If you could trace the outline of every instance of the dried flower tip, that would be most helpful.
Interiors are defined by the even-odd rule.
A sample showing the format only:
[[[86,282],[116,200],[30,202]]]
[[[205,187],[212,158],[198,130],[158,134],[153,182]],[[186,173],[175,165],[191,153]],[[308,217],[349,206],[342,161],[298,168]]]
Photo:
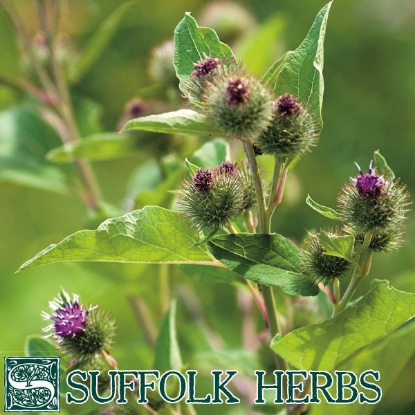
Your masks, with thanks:
[[[230,80],[226,89],[226,99],[229,105],[238,105],[246,103],[248,99],[248,90],[247,86],[243,83],[241,79],[234,80],[236,81]]]
[[[298,114],[302,111],[302,107],[301,105],[297,103],[296,99],[289,94],[285,94],[285,95],[280,96],[277,100],[275,104],[276,108],[276,110],[280,115],[285,116],[290,116]]]
[[[365,197],[372,198],[377,198],[381,193],[384,187],[384,181],[382,177],[374,174],[374,169],[372,169],[372,162],[371,160],[369,167],[368,173],[366,174],[363,173],[359,165],[356,162],[355,164],[359,171],[360,175],[356,180],[356,187],[360,195]]]
[[[204,77],[209,74],[216,69],[217,65],[218,65],[219,61],[217,58],[215,59],[208,56],[205,59],[201,60],[194,65],[194,70],[192,74],[192,76],[197,77]]]
[[[212,174],[209,170],[205,170],[199,169],[196,174],[193,178],[193,185],[195,189],[199,192],[207,192],[212,189],[213,183],[213,179]]]

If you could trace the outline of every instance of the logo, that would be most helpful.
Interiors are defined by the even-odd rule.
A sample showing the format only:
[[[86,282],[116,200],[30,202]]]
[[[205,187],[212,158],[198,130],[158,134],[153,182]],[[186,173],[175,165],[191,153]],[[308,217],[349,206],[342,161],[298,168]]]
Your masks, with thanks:
[[[59,357],[44,358],[22,357],[5,357],[4,368],[4,408],[5,412],[59,412]]]

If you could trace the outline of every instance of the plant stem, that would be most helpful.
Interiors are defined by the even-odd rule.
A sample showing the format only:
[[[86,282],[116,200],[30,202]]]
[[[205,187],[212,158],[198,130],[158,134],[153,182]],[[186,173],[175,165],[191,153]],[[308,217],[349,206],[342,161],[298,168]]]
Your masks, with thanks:
[[[369,275],[372,252],[369,247],[373,235],[369,232],[365,234],[364,241],[361,250],[358,263],[353,272],[352,278],[346,291],[341,300],[338,308],[334,310],[333,316],[337,314],[345,308],[349,302],[355,292],[358,285],[364,276]]]
[[[268,225],[265,213],[265,202],[261,179],[258,171],[258,167],[255,154],[253,148],[250,138],[246,138],[243,142],[244,149],[247,156],[248,162],[251,172],[254,184],[257,199],[258,209],[258,222],[259,232],[267,234],[269,233],[269,225]]]
[[[265,201],[263,189],[255,154],[251,142],[247,137],[243,142],[245,153],[246,153],[254,184],[257,199],[258,209],[258,229],[260,234],[270,234],[270,223],[271,215],[267,216],[267,210],[265,206]],[[272,339],[276,334],[282,334],[281,331],[276,308],[275,303],[274,295],[272,287],[260,285],[267,315],[268,327]],[[288,370],[288,363],[277,354],[276,355],[276,365],[279,370]],[[284,384],[283,389],[285,395],[286,391],[286,379],[284,376]],[[288,404],[286,407],[287,413],[291,413]]]
[[[276,207],[280,204],[282,200],[286,181],[288,173],[288,159],[281,163],[276,156],[275,159],[273,176],[268,204],[266,210],[267,221],[270,223],[273,213]]]
[[[135,315],[139,323],[150,346],[153,347],[155,346],[157,338],[157,329],[154,324],[150,316],[149,310],[147,304],[140,298],[133,295],[128,297]]]
[[[340,286],[340,282],[339,278],[334,278],[333,285],[333,293],[334,299],[333,306],[334,304],[333,313],[333,317],[336,313],[336,310],[339,308],[340,304],[341,297]]]

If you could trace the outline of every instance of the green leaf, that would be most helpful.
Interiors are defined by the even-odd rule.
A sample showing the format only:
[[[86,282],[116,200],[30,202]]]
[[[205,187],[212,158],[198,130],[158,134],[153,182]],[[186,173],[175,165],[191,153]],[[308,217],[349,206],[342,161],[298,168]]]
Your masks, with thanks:
[[[176,370],[180,371],[183,367],[181,356],[177,339],[176,326],[175,322],[176,316],[176,300],[171,301],[169,309],[165,316],[161,326],[155,348],[155,356],[154,369],[164,372],[171,370]]]
[[[180,270],[190,278],[193,280],[199,280],[204,282],[215,283],[224,283],[229,284],[243,281],[241,277],[237,273],[233,272],[227,268],[217,267],[213,267],[198,265],[179,265]]]
[[[360,354],[354,359],[341,366],[339,369],[353,372],[357,375],[367,370],[372,370],[379,371],[381,375],[379,380],[375,383],[382,389],[383,395],[392,386],[399,374],[410,360],[413,355],[413,346],[415,343],[415,326],[412,322],[397,330],[393,333]],[[352,413],[354,415],[369,415],[376,409],[376,405],[363,405],[358,402],[346,405],[336,405],[336,409],[333,413],[333,405],[326,403],[324,399],[318,406],[313,407],[312,415],[348,415]],[[333,390],[333,397],[337,393]]]
[[[323,45],[329,12],[332,2],[330,2],[320,10],[307,36],[298,48],[293,52],[288,54],[284,59],[283,65],[281,69],[278,68],[271,72],[279,71],[274,84],[274,90],[277,96],[282,94],[289,93],[293,95],[310,107],[312,112],[316,114],[316,120],[322,127],[322,117],[321,113],[324,89],[323,73],[324,55],[324,49]],[[271,76],[267,74],[267,79]]]
[[[377,286],[365,295],[360,301],[344,310],[334,317],[319,324],[307,326],[293,331],[278,341],[273,342],[272,346],[273,350],[295,367],[300,369],[332,371],[340,367],[347,367],[348,363],[370,349],[378,342],[384,339],[398,328],[415,316],[415,294],[399,291],[386,284],[382,284]]]
[[[391,168],[388,165],[385,158],[380,154],[379,150],[378,150],[374,152],[374,159],[376,168],[378,172],[382,172],[384,173],[389,177],[393,179],[395,178],[395,175]]]
[[[199,61],[203,59],[207,56],[214,58],[223,58],[233,60],[233,55],[232,51],[227,44],[221,42],[214,30],[207,28],[203,28],[198,26],[194,18],[187,12],[185,16],[175,29],[174,34],[174,58],[173,63],[175,67],[177,76],[180,81],[180,89],[184,92],[183,85],[187,78],[191,75],[194,70],[194,65]]]
[[[136,137],[124,136],[114,132],[94,134],[76,142],[71,142],[50,151],[46,156],[47,160],[57,163],[70,163],[77,158],[83,158],[91,160],[105,160],[128,156],[140,150],[139,142],[142,140],[142,137]]]
[[[279,41],[282,35],[286,25],[286,21],[280,12],[272,16],[262,24],[252,33],[247,36],[237,51],[237,56],[249,69],[251,71],[259,75],[264,73],[269,65],[272,63],[272,60],[282,45]]]
[[[39,253],[20,267],[19,271],[36,266],[51,263],[65,261],[99,261],[129,263],[203,263],[215,265],[214,260],[201,245],[194,245],[200,241],[197,232],[189,227],[180,213],[154,206],[149,206],[139,210],[133,211],[123,216],[107,220],[100,225],[97,230],[82,230],[69,236],[59,243],[51,245]]]
[[[0,113],[0,180],[15,183],[21,185],[59,193],[67,193],[68,189],[65,175],[56,167],[45,161],[45,155],[50,149],[60,145],[60,140],[57,134],[44,122],[28,108],[24,106],[16,106]]]
[[[222,134],[204,115],[188,109],[182,109],[177,111],[137,118],[127,122],[122,131],[139,130],[172,134],[192,135],[213,136],[211,135],[221,136]]]
[[[265,85],[274,87],[274,84],[276,79],[280,73],[284,66],[287,60],[294,52],[292,51],[288,51],[280,58],[267,70],[262,79],[262,83]]]
[[[329,255],[343,258],[350,262],[354,263],[355,262],[353,258],[354,250],[354,245],[355,241],[354,237],[350,235],[344,236],[329,234],[323,231],[322,231],[317,234],[317,236],[325,249],[325,254]]]
[[[337,220],[341,221],[342,220],[340,216],[334,209],[321,205],[316,202],[308,195],[306,199],[306,201],[307,205],[311,207],[313,210],[330,219]]]
[[[134,2],[122,3],[111,15],[110,15],[103,21],[91,36],[84,47],[79,59],[70,75],[70,81],[73,83],[78,82],[84,76],[106,48],[116,32],[121,20],[130,7],[136,3]]]
[[[267,235],[253,234],[234,234],[230,235],[223,235],[212,238],[207,244],[214,257],[230,269],[243,277],[266,286],[278,286],[288,294],[308,296],[318,294],[319,288],[313,281],[301,274],[301,267],[300,250],[289,240],[278,234]]]
[[[215,139],[208,142],[203,145],[197,150],[193,154],[190,158],[190,161],[194,164],[203,168],[213,167],[217,166],[226,161],[230,159],[228,143],[222,139]]]

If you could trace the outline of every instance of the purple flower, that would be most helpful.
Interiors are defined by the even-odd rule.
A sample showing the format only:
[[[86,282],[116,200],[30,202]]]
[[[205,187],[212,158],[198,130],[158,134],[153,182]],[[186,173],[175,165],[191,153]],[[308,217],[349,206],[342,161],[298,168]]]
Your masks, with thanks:
[[[83,308],[83,305],[78,302],[80,296],[73,294],[73,300],[71,300],[69,295],[63,291],[59,296],[49,303],[50,308],[54,311],[53,316],[45,312],[42,312],[42,317],[46,320],[51,320],[54,322],[42,330],[45,332],[53,331],[44,337],[55,336],[60,341],[65,338],[72,338],[84,332],[85,330],[86,321],[89,311],[97,307],[91,307],[87,310]]]
[[[207,192],[212,189],[213,183],[213,178],[212,174],[209,170],[205,170],[199,169],[196,174],[193,178],[193,185],[195,189],[199,192]]]
[[[237,163],[225,162],[223,162],[218,168],[220,174],[234,175],[238,173]]]
[[[244,104],[248,99],[248,90],[247,86],[239,78],[234,81],[229,81],[226,91],[226,100],[229,104],[233,105],[237,105]]]
[[[382,191],[384,186],[384,182],[382,176],[375,175],[372,166],[372,160],[369,166],[369,170],[367,174],[364,174],[361,169],[357,163],[355,163],[361,175],[355,180],[357,189],[359,194],[364,197],[375,199],[380,195]]]
[[[201,60],[195,64],[193,73],[191,74],[195,77],[203,77],[215,70],[218,64],[218,59],[214,59],[210,57],[206,57],[206,59]]]
[[[302,107],[297,102],[294,97],[293,98],[290,94],[286,94],[281,96],[277,99],[277,100],[275,104],[275,108],[277,112],[283,116],[289,116],[298,114],[302,111]]]

